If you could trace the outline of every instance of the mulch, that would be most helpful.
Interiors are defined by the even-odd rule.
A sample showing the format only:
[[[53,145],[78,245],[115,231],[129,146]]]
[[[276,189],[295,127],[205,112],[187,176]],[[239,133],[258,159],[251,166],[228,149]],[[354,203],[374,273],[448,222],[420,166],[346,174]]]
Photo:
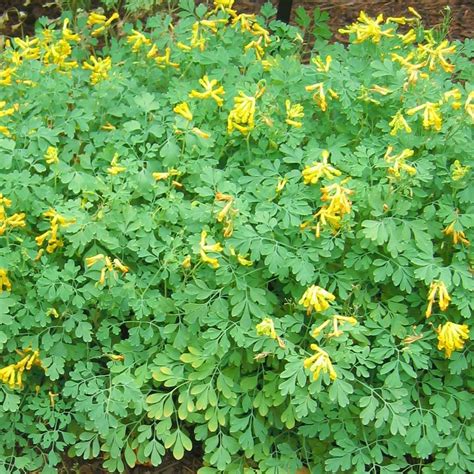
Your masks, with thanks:
[[[471,38],[474,25],[474,0],[325,0],[294,0],[291,20],[293,23],[296,8],[302,6],[309,12],[316,8],[329,13],[330,17],[329,25],[336,41],[347,42],[347,37],[339,34],[338,29],[355,21],[361,9],[371,16],[382,13],[386,16],[401,16],[406,13],[407,7],[413,5],[422,16],[426,26],[433,27],[442,24],[445,5],[451,8],[452,20],[451,27],[448,37],[452,39],[460,39]],[[40,0],[0,0],[0,34],[11,36],[32,35],[34,31],[34,25],[38,18],[42,17],[55,18],[61,13],[55,2]],[[234,6],[238,11],[252,13],[258,11],[267,0],[236,0]],[[207,0],[196,0],[196,3],[205,3]],[[101,3],[93,0],[90,4],[95,5]],[[274,5],[278,5],[278,0],[271,0]]]

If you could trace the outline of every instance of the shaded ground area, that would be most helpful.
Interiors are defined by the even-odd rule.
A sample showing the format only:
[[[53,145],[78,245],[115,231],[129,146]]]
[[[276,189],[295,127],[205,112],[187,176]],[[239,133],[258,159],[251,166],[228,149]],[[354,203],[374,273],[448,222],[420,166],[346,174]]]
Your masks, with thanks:
[[[292,22],[294,18],[294,12],[297,7],[302,6],[310,13],[315,7],[325,11],[330,15],[329,24],[336,40],[345,42],[348,38],[339,34],[336,30],[355,21],[361,9],[373,17],[382,12],[385,16],[400,16],[406,13],[407,7],[413,5],[422,16],[426,25],[432,27],[440,24],[443,19],[443,8],[447,5],[451,8],[452,16],[451,30],[449,35],[450,39],[464,39],[472,36],[474,21],[474,0],[468,0],[399,0],[294,0],[293,7]],[[11,35],[33,34],[35,21],[42,16],[53,18],[57,17],[60,11],[55,3],[47,0],[0,0],[0,34]],[[268,0],[236,0],[234,5],[237,10],[244,12],[256,12]],[[211,3],[211,0],[196,0],[196,3]],[[101,3],[95,0],[91,0],[92,6]],[[271,0],[274,5],[278,5],[278,0]]]
[[[304,7],[310,14],[313,9],[318,8],[322,11],[326,11],[329,15],[329,25],[334,35],[334,39],[338,41],[347,42],[347,35],[340,35],[336,30],[355,21],[362,9],[369,15],[374,17],[383,12],[384,17],[406,15],[408,6],[414,6],[422,17],[426,26],[433,27],[442,23],[443,19],[443,10],[445,6],[451,7],[452,20],[449,39],[463,39],[472,37],[474,24],[474,0],[468,0],[339,0],[293,0],[293,11],[291,21],[294,22],[295,10],[300,6]],[[238,10],[252,12],[258,10],[267,0],[236,0],[234,4]],[[278,0],[271,0],[274,5],[278,5]]]

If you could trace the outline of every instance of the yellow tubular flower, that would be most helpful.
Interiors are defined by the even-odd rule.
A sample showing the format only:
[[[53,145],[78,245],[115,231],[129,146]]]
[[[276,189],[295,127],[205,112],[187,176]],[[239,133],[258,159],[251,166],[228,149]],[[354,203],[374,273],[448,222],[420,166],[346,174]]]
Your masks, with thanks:
[[[335,214],[339,214],[341,217],[345,214],[350,213],[351,209],[351,202],[348,198],[349,195],[353,194],[352,190],[344,187],[337,183],[335,183],[321,188],[322,195],[321,200],[330,202],[328,210]]]
[[[471,167],[469,166],[463,166],[460,162],[459,160],[455,160],[452,167],[452,171],[451,178],[453,181],[457,181],[462,179],[467,173],[469,173]]]
[[[10,86],[12,83],[12,77],[13,73],[17,70],[14,68],[9,67],[0,72],[0,85],[3,86]]]
[[[354,33],[356,37],[355,43],[360,43],[367,40],[370,40],[374,43],[378,43],[383,36],[388,37],[393,37],[393,28],[389,28],[383,31],[380,25],[384,22],[382,13],[375,20],[366,15],[365,12],[361,11],[357,21],[360,23],[354,23],[346,28],[338,29],[339,33],[346,34]]]
[[[91,85],[94,85],[108,78],[109,72],[112,66],[112,62],[110,57],[103,58],[95,58],[94,56],[90,56],[90,64],[84,61],[83,64],[83,69],[86,69],[92,71],[90,78]]]
[[[335,296],[324,289],[315,285],[313,285],[307,289],[299,301],[298,304],[302,305],[307,308],[307,315],[310,315],[314,308],[317,312],[322,312],[329,308],[331,302],[335,300]]]
[[[327,150],[323,150],[321,154],[322,156],[322,162],[313,162],[312,166],[306,166],[302,173],[304,184],[315,184],[323,177],[330,180],[334,179],[334,177],[342,175],[341,172],[328,163],[328,160],[330,155]]]
[[[311,349],[315,351],[315,354],[304,360],[304,367],[309,369],[313,375],[313,380],[317,381],[320,375],[321,371],[325,373],[329,373],[330,380],[334,381],[337,377],[337,374],[334,369],[331,362],[329,356],[326,351],[325,351],[315,344],[311,344]]]
[[[384,158],[387,163],[394,164],[388,168],[388,173],[397,179],[401,178],[401,171],[405,171],[407,173],[412,176],[416,174],[416,169],[412,166],[405,163],[406,159],[414,155],[414,151],[410,149],[404,149],[400,154],[393,156],[391,154],[393,147],[389,146],[385,155]]]
[[[51,164],[50,165],[59,163],[58,153],[58,149],[56,147],[50,146],[49,146],[44,156],[44,158],[47,164]]]
[[[97,255],[89,257],[88,256],[85,260],[87,268],[88,267],[90,267],[101,261],[105,259],[105,256],[102,254],[97,254]]]
[[[173,109],[173,110],[176,114],[180,115],[186,119],[186,120],[190,121],[193,119],[193,115],[189,107],[189,105],[185,102],[184,102],[177,104]]]
[[[401,111],[398,111],[392,118],[391,123],[390,121],[389,126],[393,129],[389,132],[391,136],[396,136],[400,130],[404,130],[407,133],[411,133],[412,131],[411,127],[409,126],[404,117]]]
[[[288,179],[286,178],[280,178],[276,186],[275,191],[276,193],[280,193],[285,187],[288,181]]]
[[[438,64],[439,64],[445,72],[451,73],[455,70],[455,66],[446,60],[445,55],[453,54],[456,50],[456,46],[454,45],[449,46],[448,40],[444,40],[437,46],[434,42],[430,42],[425,45],[419,44],[420,57],[427,57],[427,63],[430,71],[435,71]]]
[[[235,129],[239,131],[244,135],[250,132],[255,127],[256,97],[254,96],[248,96],[240,91],[238,96],[234,98],[234,107],[228,115],[227,126],[228,133],[231,133]]]
[[[291,102],[288,98],[285,102],[286,114],[286,124],[299,128],[303,125],[301,122],[294,120],[296,119],[304,117],[304,109],[302,105],[298,103],[296,104],[291,104]]]
[[[138,52],[142,46],[143,45],[148,46],[151,44],[151,40],[148,38],[146,38],[144,34],[136,30],[132,29],[132,34],[127,37],[127,43],[132,44],[132,52]]]
[[[179,171],[175,169],[171,168],[166,172],[156,172],[152,173],[153,178],[158,181],[168,179],[169,177],[178,176],[180,175]]]
[[[124,274],[128,272],[129,272],[129,267],[125,266],[118,258],[115,258],[113,261],[113,266]]]
[[[205,92],[200,92],[196,90],[192,90],[189,95],[190,98],[196,98],[203,99],[212,98],[216,102],[219,107],[223,105],[223,99],[222,97],[225,93],[224,89],[222,85],[217,87],[218,83],[216,79],[209,80],[209,78],[206,74],[203,78],[199,79],[199,83],[203,88]]]
[[[443,350],[444,348],[446,358],[450,358],[452,353],[452,352],[463,349],[465,341],[469,339],[469,327],[465,324],[461,325],[450,322],[448,322],[443,325],[439,325],[436,331],[438,335],[438,349]]]
[[[474,91],[471,91],[468,95],[468,96],[465,103],[464,108],[466,112],[474,122],[474,104],[471,102],[474,102]]]
[[[3,268],[0,268],[0,295],[4,290],[5,289],[7,291],[11,291],[12,287],[11,281],[9,279],[7,274],[7,270]]]
[[[80,41],[80,37],[78,34],[74,34],[68,27],[69,23],[69,19],[67,18],[66,18],[63,23],[62,34],[64,40],[69,41],[78,42]]]
[[[446,227],[443,231],[443,233],[447,236],[451,235],[453,240],[453,244],[455,245],[459,243],[464,244],[462,245],[468,246],[470,245],[470,241],[466,238],[464,232],[462,231],[456,231],[455,228],[456,221],[454,221]]]
[[[305,89],[307,92],[311,92],[315,91],[314,95],[313,93],[313,98],[318,106],[323,112],[327,110],[327,104],[325,92],[323,83],[321,82],[322,83],[318,83],[311,85],[306,86]]]
[[[419,111],[423,110],[423,126],[426,130],[432,128],[437,131],[440,131],[442,126],[442,118],[439,112],[439,105],[431,102],[426,103],[421,105],[410,109],[407,111],[407,115],[413,115]]]
[[[189,255],[187,255],[183,260],[181,264],[182,267],[186,269],[190,268],[191,266],[191,256]]]
[[[245,266],[252,266],[253,264],[254,263],[250,260],[239,254],[237,257],[237,259],[240,265]]]
[[[111,166],[107,169],[108,174],[112,175],[116,175],[125,171],[126,171],[126,167],[123,166],[118,164],[119,157],[118,153],[115,153],[113,157],[111,162]]]
[[[428,319],[432,313],[432,307],[436,300],[436,297],[438,297],[438,304],[441,311],[445,311],[448,307],[451,300],[448,292],[444,282],[439,280],[440,281],[433,281],[430,286],[429,292],[427,297],[428,305],[426,310],[425,315]]]
[[[392,61],[397,62],[405,69],[408,74],[408,78],[404,86],[404,90],[406,90],[410,84],[414,84],[420,79],[426,79],[430,76],[426,73],[421,72],[421,69],[426,66],[427,62],[424,61],[418,64],[409,62],[415,58],[415,54],[416,53],[412,52],[408,54],[406,58],[394,53],[391,54]]]
[[[23,386],[22,378],[24,371],[30,371],[33,365],[43,367],[41,360],[39,357],[39,351],[35,350],[32,354],[28,354],[24,356],[24,352],[16,351],[23,357],[19,362],[12,364],[0,369],[0,381],[8,385],[10,389],[19,388],[20,390]],[[32,350],[28,349],[24,351],[25,352],[29,352]]]
[[[258,336],[266,336],[276,340],[278,336],[277,335],[272,318],[266,317],[260,323],[256,325],[256,331]]]
[[[204,229],[201,233],[200,246],[200,255],[202,263],[206,263],[215,269],[219,268],[219,263],[217,258],[207,256],[207,252],[213,252],[218,253],[222,251],[223,249],[220,243],[210,245],[206,244],[207,233]]]
[[[196,127],[193,127],[191,131],[196,135],[204,139],[208,139],[212,136],[210,134]]]
[[[146,57],[154,59],[155,63],[161,68],[166,68],[164,67],[168,66],[176,68],[180,68],[178,63],[171,62],[171,50],[168,46],[165,50],[165,54],[161,56],[158,54],[158,50],[156,44],[153,44]]]
[[[327,73],[330,69],[330,65],[332,61],[332,56],[328,55],[323,62],[322,58],[320,56],[314,57],[313,57],[311,61],[315,64],[316,68],[317,71]]]
[[[264,37],[260,37],[258,40],[254,40],[250,42],[244,47],[244,51],[247,52],[252,49],[255,51],[256,59],[260,61],[261,60],[262,60],[265,54],[265,51],[261,45],[263,38]]]

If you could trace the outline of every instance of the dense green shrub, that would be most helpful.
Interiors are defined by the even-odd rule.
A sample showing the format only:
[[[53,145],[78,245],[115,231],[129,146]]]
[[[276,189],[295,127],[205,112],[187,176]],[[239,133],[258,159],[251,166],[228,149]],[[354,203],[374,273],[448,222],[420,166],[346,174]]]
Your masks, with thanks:
[[[39,24],[36,37],[7,42],[0,59],[0,381],[0,464],[2,472],[53,472],[63,453],[88,459],[102,457],[108,471],[123,471],[126,465],[159,464],[168,449],[178,460],[197,443],[205,451],[202,473],[225,472],[290,473],[305,465],[312,472],[472,472],[472,408],[468,320],[474,307],[469,241],[473,230],[472,129],[474,94],[470,85],[472,41],[449,44],[435,31],[425,30],[414,10],[405,18],[374,20],[364,16],[346,30],[352,42],[348,48],[318,39],[310,65],[299,60],[306,45],[297,29],[272,20],[270,5],[259,18],[234,13],[231,0],[217,0],[214,11],[183,0],[178,22],[162,16],[150,17],[145,25],[122,25],[118,17],[77,16],[77,25],[66,19],[57,28]]]

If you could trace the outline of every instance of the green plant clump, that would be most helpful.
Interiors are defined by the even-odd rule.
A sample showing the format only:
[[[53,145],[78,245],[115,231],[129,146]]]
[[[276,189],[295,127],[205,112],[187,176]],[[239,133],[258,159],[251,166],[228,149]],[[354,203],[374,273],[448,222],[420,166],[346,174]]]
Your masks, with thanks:
[[[89,459],[102,458],[105,470],[121,472],[136,465],[159,465],[167,451],[179,460],[196,445],[204,452],[201,473],[293,473],[297,472],[418,473],[473,473],[471,417],[473,412],[469,322],[474,306],[473,260],[469,245],[474,229],[474,192],[472,142],[474,111],[472,41],[449,43],[440,31],[425,29],[413,8],[402,18],[370,18],[364,14],[340,33],[349,35],[350,46],[328,42],[325,25],[316,24],[316,40],[309,64],[302,61],[310,20],[300,11],[301,30],[273,20],[274,8],[266,4],[260,16],[238,14],[229,0],[217,0],[209,7],[182,0],[177,20],[160,14],[136,25],[124,24],[116,14],[85,13],[50,24],[40,21],[35,37],[7,40],[0,57],[0,466],[1,472],[55,472],[65,455]]]

